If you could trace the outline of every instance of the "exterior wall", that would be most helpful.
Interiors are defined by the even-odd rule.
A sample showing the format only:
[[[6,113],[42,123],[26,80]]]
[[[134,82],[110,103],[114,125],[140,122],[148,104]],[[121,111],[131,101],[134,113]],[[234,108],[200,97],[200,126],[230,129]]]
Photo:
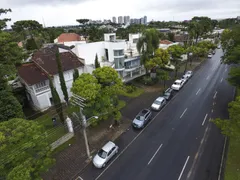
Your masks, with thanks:
[[[80,44],[76,44],[75,49],[74,47],[72,51],[77,55],[77,56],[84,59],[86,65],[90,65],[94,64],[96,53],[98,56],[99,63],[101,60],[102,62],[102,57],[106,58],[105,57],[105,49],[104,43],[106,42],[92,42],[94,43]]]

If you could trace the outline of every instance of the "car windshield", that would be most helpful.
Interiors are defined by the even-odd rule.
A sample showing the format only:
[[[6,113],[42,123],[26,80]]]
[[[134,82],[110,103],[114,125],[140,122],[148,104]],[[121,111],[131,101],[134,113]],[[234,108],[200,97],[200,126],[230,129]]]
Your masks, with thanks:
[[[98,156],[104,159],[107,157],[107,152],[105,152],[105,151],[101,149],[100,151],[99,149]]]
[[[144,116],[141,116],[139,115],[135,118],[138,120],[143,121],[144,120]]]
[[[164,94],[165,96],[169,96],[171,94],[169,92],[165,92]]]
[[[156,100],[155,99],[154,104],[161,105],[161,101]]]
[[[174,82],[174,85],[180,85],[180,83],[178,82]]]

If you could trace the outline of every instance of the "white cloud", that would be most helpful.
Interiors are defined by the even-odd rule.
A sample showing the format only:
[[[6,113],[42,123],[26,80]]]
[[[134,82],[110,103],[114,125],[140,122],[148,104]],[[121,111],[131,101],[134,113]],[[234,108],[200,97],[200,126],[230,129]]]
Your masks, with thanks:
[[[97,19],[111,19],[112,16],[129,15],[133,18],[139,18],[147,14],[149,20],[180,20],[189,19],[194,16],[208,16],[212,18],[218,18],[235,17],[239,15],[240,4],[240,0],[184,0],[186,1],[175,0],[134,0],[61,0],[1,0],[0,7],[7,8],[11,8],[13,12],[8,14],[7,17],[11,17],[12,21],[9,25],[16,21],[29,19],[36,20],[43,24],[43,18],[47,26],[66,25],[77,24],[76,19],[84,18]]]

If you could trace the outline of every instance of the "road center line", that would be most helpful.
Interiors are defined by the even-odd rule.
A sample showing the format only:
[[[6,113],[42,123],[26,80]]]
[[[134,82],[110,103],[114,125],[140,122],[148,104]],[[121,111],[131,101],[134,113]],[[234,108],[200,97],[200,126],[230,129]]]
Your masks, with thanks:
[[[200,92],[201,88],[197,91],[196,95]]]
[[[184,171],[188,161],[190,157],[189,155],[186,160],[182,170],[179,176],[178,180],[180,180]]]
[[[216,91],[213,97],[215,100],[217,93],[217,91]]]
[[[206,79],[208,80],[209,78],[209,74]]]
[[[223,163],[225,152],[225,151],[227,140],[226,136],[225,138],[224,145],[222,155],[220,167],[218,176],[218,180],[221,180],[221,176]]]
[[[187,108],[186,108],[180,117],[181,119],[187,110]]]
[[[222,78],[220,82],[224,81],[223,80],[223,78]]]
[[[203,126],[207,118],[208,114],[206,114],[203,121],[202,126]]]
[[[150,160],[149,159],[148,165],[149,165],[156,155],[162,146],[164,144],[161,144],[156,151]]]

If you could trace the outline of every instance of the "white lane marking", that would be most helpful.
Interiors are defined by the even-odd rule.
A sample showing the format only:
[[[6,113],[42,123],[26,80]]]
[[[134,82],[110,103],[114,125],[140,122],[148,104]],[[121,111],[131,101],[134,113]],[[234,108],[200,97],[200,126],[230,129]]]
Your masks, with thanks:
[[[213,97],[213,99],[215,99],[217,95],[217,91],[216,91]]]
[[[82,179],[79,175],[75,180],[83,180],[83,177]]]
[[[225,140],[222,154],[221,162],[218,176],[218,180],[222,179],[221,178],[221,175],[223,163],[225,152],[226,145],[227,139],[225,136]]]
[[[208,80],[209,78],[209,74],[206,79]]]
[[[138,133],[130,143],[117,155],[115,159],[112,160],[110,164],[106,167],[105,168],[97,177],[96,179],[95,177],[95,180],[99,179],[106,171],[117,159],[121,156],[134,141],[144,132],[144,130],[148,129],[147,128],[156,118],[170,103],[171,105],[171,102],[167,103],[152,119],[145,127],[142,131]],[[176,98],[178,94],[176,94],[171,100],[171,101]]]
[[[197,91],[196,95],[200,92],[201,88]]]
[[[223,80],[223,78],[222,78],[220,82],[224,81]]]
[[[186,108],[180,117],[181,119],[187,110],[187,108]]]
[[[164,144],[161,144],[156,151],[150,160],[149,159],[148,165],[149,165],[156,155],[162,146]]]
[[[207,118],[208,114],[206,114],[203,121],[202,126],[203,126]]]
[[[182,170],[179,176],[178,180],[180,180],[184,171],[185,168],[190,157],[189,155],[186,160]]]

